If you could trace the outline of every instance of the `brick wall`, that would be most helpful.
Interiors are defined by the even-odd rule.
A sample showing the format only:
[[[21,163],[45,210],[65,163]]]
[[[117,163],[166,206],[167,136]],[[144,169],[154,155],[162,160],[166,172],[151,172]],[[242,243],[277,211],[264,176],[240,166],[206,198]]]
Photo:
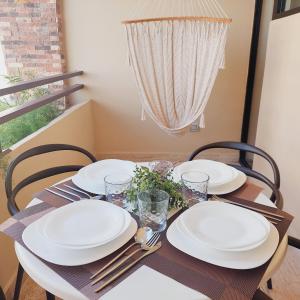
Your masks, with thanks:
[[[0,40],[8,75],[16,74],[20,70],[23,72],[32,72],[38,77],[45,75],[56,74],[65,71],[65,63],[63,51],[62,32],[61,5],[60,0],[32,0],[28,1],[24,0],[0,0]]]

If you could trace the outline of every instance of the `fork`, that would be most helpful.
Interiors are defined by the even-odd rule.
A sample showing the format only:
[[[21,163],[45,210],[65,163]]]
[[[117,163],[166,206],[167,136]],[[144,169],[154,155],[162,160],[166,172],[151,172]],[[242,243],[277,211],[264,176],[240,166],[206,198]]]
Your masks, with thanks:
[[[148,251],[152,249],[156,244],[158,241],[160,237],[160,233],[155,233],[147,242],[147,243],[141,245],[141,247],[132,252],[132,253],[124,258],[119,262],[116,264],[111,268],[98,277],[93,281],[92,280],[91,285],[94,285],[101,280],[125,263],[125,262],[137,253],[141,251]],[[110,265],[124,253],[129,249],[127,248],[118,256],[96,273],[97,275],[94,274],[92,278],[93,278],[99,274],[104,270]]]
[[[249,206],[245,204],[242,204],[225,199],[219,197],[215,195],[212,195],[211,199],[230,204],[242,207],[253,211],[259,213],[269,220],[271,223],[276,224],[284,219],[285,218],[277,214],[266,211],[265,210]]]

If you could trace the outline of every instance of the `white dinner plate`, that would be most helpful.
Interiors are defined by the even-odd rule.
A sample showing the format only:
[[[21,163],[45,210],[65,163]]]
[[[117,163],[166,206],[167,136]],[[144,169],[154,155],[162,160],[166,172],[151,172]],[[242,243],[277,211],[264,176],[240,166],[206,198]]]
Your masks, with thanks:
[[[195,160],[186,162],[174,168],[172,175],[175,182],[181,182],[181,176],[184,172],[195,171],[207,173],[210,177],[208,185],[208,194],[212,194],[219,195],[226,194],[234,191],[241,187],[247,180],[247,176],[242,172],[232,167],[222,163],[209,160]]]
[[[217,201],[206,201],[195,205],[180,215],[178,219],[178,223],[185,233],[198,242],[212,248],[225,251],[245,251],[257,247],[266,240],[270,232],[270,223],[266,218],[259,214],[241,207]]]
[[[214,186],[223,185],[233,180],[236,175],[235,169],[223,163],[211,160],[200,159],[198,160],[194,160],[185,162],[179,165],[174,168],[174,172],[177,176],[181,177],[184,172],[196,171],[203,172],[209,175],[209,182],[210,186]]]
[[[77,186],[84,190],[95,194],[99,194],[104,195],[105,193],[105,188],[104,179],[107,175],[116,173],[120,173],[125,175],[134,176],[134,171],[136,167],[135,162],[113,159],[108,159],[106,160],[102,160],[89,165],[79,170],[72,178],[72,182]]]
[[[210,187],[208,184],[208,194],[215,195],[222,195],[230,193],[237,190],[238,189],[244,185],[247,180],[247,176],[242,172],[238,170],[236,170],[237,176],[232,180],[234,181],[229,182],[226,184],[214,187]]]
[[[87,264],[98,260],[107,256],[117,250],[129,241],[133,237],[137,230],[137,223],[131,216],[126,222],[127,230],[115,239],[108,243],[103,245],[86,249],[73,249],[61,248],[47,239],[45,237],[41,232],[40,227],[43,226],[44,217],[41,218],[27,227],[24,231],[22,237],[25,244],[33,253],[45,260],[55,264],[66,266],[74,266]]]
[[[130,218],[129,212],[109,202],[98,200],[81,200],[59,208],[47,214],[44,219],[43,226],[40,228],[45,237],[58,245],[58,246],[76,249],[93,247],[105,244],[115,238],[126,230],[126,219]]]
[[[184,235],[178,228],[178,217],[170,226],[167,232],[167,239],[174,247],[187,254],[198,259],[218,266],[235,269],[251,269],[262,265],[270,259],[276,250],[279,240],[279,235],[277,230],[273,224],[269,225],[271,226],[270,233],[266,241],[256,248],[251,250],[238,252],[224,251],[219,250],[208,247],[206,245],[199,243],[187,235]]]

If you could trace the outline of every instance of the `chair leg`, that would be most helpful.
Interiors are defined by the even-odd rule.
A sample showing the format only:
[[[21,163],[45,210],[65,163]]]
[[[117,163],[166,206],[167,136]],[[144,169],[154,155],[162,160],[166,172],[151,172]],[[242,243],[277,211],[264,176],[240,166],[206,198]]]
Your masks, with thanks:
[[[273,287],[272,283],[272,279],[271,278],[267,281],[267,285],[268,289],[272,289]]]
[[[0,285],[0,300],[5,300],[6,298],[4,293]]]
[[[253,300],[272,300],[272,298],[265,293],[259,289],[258,289],[254,295],[252,299]]]
[[[55,300],[55,296],[49,292],[47,290],[46,293],[46,299],[49,300]]]
[[[18,266],[17,278],[16,279],[15,289],[14,293],[13,300],[18,300],[19,298],[20,293],[21,289],[22,282],[24,271],[24,270],[20,263]]]

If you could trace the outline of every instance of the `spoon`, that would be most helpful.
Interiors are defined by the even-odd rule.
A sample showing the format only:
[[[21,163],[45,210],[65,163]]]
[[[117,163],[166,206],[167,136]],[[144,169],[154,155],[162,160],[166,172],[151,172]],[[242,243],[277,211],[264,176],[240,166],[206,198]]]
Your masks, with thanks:
[[[94,278],[111,265],[124,254],[130,249],[136,245],[140,245],[144,246],[151,237],[152,235],[152,229],[148,227],[142,227],[138,229],[134,237],[135,241],[135,242],[131,244],[125,249],[115,257],[99,270],[94,274],[89,278],[92,279]]]

